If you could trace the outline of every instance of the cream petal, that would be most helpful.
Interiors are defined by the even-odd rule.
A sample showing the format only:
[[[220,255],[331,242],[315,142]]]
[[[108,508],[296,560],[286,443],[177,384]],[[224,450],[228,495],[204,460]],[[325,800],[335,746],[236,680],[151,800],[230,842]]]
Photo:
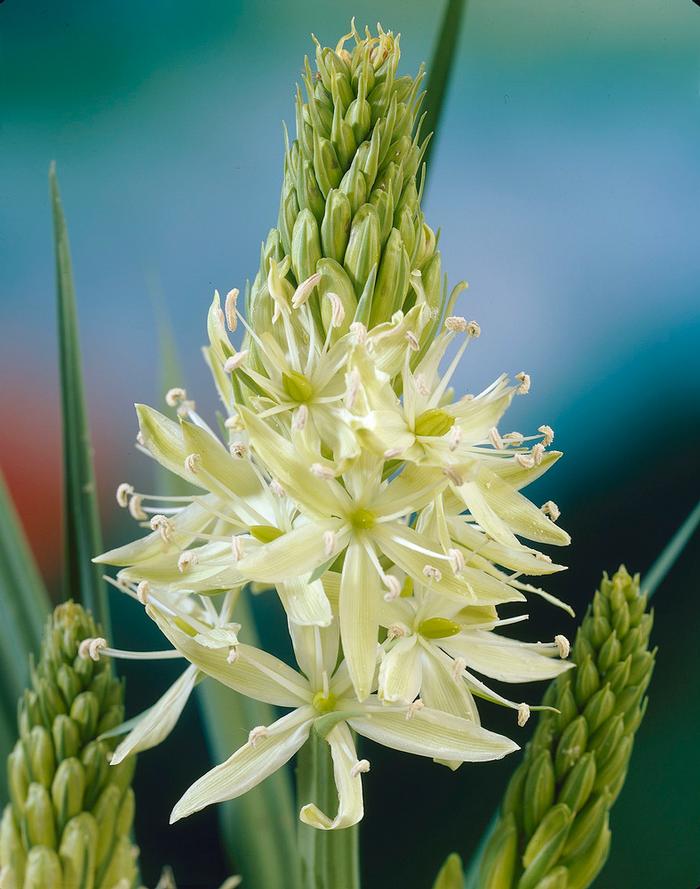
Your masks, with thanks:
[[[425,644],[421,653],[422,669],[421,698],[428,708],[449,713],[480,725],[479,713],[473,698],[464,680],[460,677],[455,679],[451,671],[451,661],[436,646]]]
[[[152,707],[143,713],[127,736],[119,744],[111,757],[111,765],[117,765],[128,756],[151,748],[159,744],[168,737],[176,724],[186,704],[197,681],[198,671],[195,666],[189,666]]]
[[[390,702],[411,703],[417,696],[421,687],[422,672],[421,667],[421,650],[416,636],[412,635],[397,640],[389,650],[383,650],[379,673],[379,694],[382,699]]]
[[[211,480],[215,481],[217,486],[224,496],[234,496],[237,509],[245,511],[247,499],[259,493],[261,485],[250,461],[233,457],[220,441],[208,430],[196,424],[182,420],[181,425],[183,444],[188,455],[197,453],[198,459],[194,474],[195,482],[211,489],[215,488]],[[203,482],[197,481],[205,472],[207,477]],[[251,524],[258,518],[253,515]]]
[[[329,626],[332,620],[332,611],[321,580],[309,582],[308,578],[297,577],[276,583],[277,592],[289,619],[297,624],[303,625],[325,627]]]
[[[287,762],[298,751],[308,738],[314,712],[311,707],[304,707],[281,718],[267,728],[265,733],[242,746],[227,760],[206,773],[185,792],[172,811],[170,821],[172,823],[214,803],[236,798],[247,792]]]
[[[339,621],[343,649],[349,671],[358,700],[363,700],[371,693],[378,653],[378,604],[382,591],[378,575],[363,544],[354,540],[348,547],[342,573],[339,607]]]
[[[296,659],[300,669],[308,679],[312,688],[318,689],[323,687],[323,672],[329,679],[333,674],[337,662],[339,646],[339,634],[337,621],[327,627],[322,627],[297,624],[290,620],[288,625]]]
[[[274,583],[295,577],[306,576],[329,559],[324,536],[327,531],[336,535],[336,544],[333,554],[340,552],[347,542],[349,532],[341,530],[343,526],[341,519],[328,519],[324,521],[314,521],[298,527],[284,534],[273,541],[257,547],[237,563],[237,570],[250,580],[266,583]]]
[[[471,668],[494,679],[512,683],[526,682],[553,678],[572,667],[573,663],[562,660],[556,654],[556,648],[533,643],[525,643],[483,630],[471,630],[440,641],[440,646],[453,657],[462,657]]]
[[[332,819],[312,803],[306,804],[301,808],[299,817],[302,822],[312,827],[323,830],[331,830],[347,828],[359,822],[363,816],[363,805],[362,786],[360,773],[353,770],[357,763],[357,756],[351,733],[346,724],[339,723],[328,732],[325,739],[330,746],[333,763],[334,778],[339,801],[337,814]]]
[[[511,570],[531,575],[544,575],[566,570],[566,567],[538,557],[536,552],[520,548],[514,549],[491,540],[477,528],[464,520],[462,516],[454,516],[447,519],[450,534],[453,540],[471,551],[477,551],[480,556],[496,565],[500,565]]]

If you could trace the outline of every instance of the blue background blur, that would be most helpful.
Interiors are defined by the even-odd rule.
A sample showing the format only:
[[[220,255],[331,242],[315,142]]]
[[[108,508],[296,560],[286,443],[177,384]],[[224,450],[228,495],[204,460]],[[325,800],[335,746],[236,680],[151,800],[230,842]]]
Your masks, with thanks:
[[[433,156],[426,208],[431,225],[442,228],[443,259],[451,279],[471,282],[460,311],[480,321],[483,333],[463,364],[461,387],[472,391],[502,371],[532,373],[532,394],[514,405],[511,426],[524,431],[549,422],[567,456],[532,497],[555,498],[575,541],[567,557],[572,569],[549,587],[580,606],[588,600],[602,569],[645,570],[698,496],[700,300],[700,8],[689,0],[535,0],[472,0],[463,27],[453,79]],[[321,3],[153,0],[147,3],[8,0],[0,6],[0,366],[4,403],[0,457],[47,579],[58,576],[60,471],[52,256],[46,175],[50,159],[57,161],[72,241],[90,407],[106,534],[111,544],[127,535],[111,494],[122,479],[144,484],[151,469],[132,452],[135,400],[163,406],[158,384],[155,303],[164,301],[173,320],[188,388],[205,413],[216,405],[200,354],[206,311],[214,286],[225,292],[256,273],[259,243],[276,219],[282,160],[281,120],[293,121],[292,98],[311,31],[333,46],[351,18],[401,31],[406,72],[430,57],[443,5],[391,0]],[[698,550],[695,546],[658,594],[655,639],[661,648],[648,718],[640,732],[631,778],[613,814],[613,854],[597,886],[693,888],[699,881],[700,767]],[[427,887],[442,857],[454,848],[467,855],[497,802],[513,764],[465,767],[455,776],[406,756],[372,749],[363,840],[368,889],[391,875],[400,886]],[[169,830],[166,815],[181,790],[208,765],[194,707],[189,721],[163,749],[141,758],[139,824],[145,876],[153,884],[158,864],[172,861],[183,885],[210,886],[225,872],[211,812]],[[119,608],[117,630],[125,646],[146,638],[138,612]],[[573,621],[533,609],[538,628],[574,633]],[[134,712],[153,695],[133,673],[129,701]],[[493,727],[513,728],[497,713],[485,717]]]

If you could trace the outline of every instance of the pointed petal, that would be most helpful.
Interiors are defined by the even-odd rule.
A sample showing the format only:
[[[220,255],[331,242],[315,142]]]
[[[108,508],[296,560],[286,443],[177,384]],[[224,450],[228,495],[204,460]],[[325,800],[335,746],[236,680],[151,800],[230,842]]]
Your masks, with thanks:
[[[351,733],[345,723],[338,723],[326,736],[326,740],[330,746],[333,763],[334,776],[339,802],[337,814],[332,819],[312,803],[304,805],[300,812],[300,821],[312,827],[323,830],[331,830],[347,828],[359,822],[363,816],[363,803],[361,777],[359,773],[353,774],[352,770],[358,761]]]
[[[170,824],[211,804],[238,797],[250,790],[283,765],[300,749],[309,736],[313,711],[311,707],[304,707],[288,714],[268,727],[266,736],[258,737],[254,743],[248,742],[240,748],[227,760],[205,774],[190,787],[175,806],[171,815]]]
[[[482,488],[474,481],[466,481],[461,485],[453,487],[454,491],[467,507],[476,521],[487,535],[503,545],[515,549],[522,548],[522,544],[518,541],[513,532],[503,519],[493,508],[484,495]]]
[[[306,626],[296,624],[290,620],[288,625],[296,659],[300,669],[308,679],[312,688],[317,689],[323,687],[323,672],[328,679],[333,675],[338,658],[339,642],[339,633],[336,621],[328,627]]]
[[[358,700],[362,700],[370,694],[376,667],[378,651],[378,602],[382,593],[379,577],[362,543],[354,541],[348,547],[342,572],[339,611],[340,629],[343,649],[352,681]]]
[[[571,668],[573,664],[559,658],[555,649],[535,643],[525,643],[483,630],[465,631],[441,642],[441,647],[454,657],[462,657],[471,668],[491,678],[513,683],[550,679]]]
[[[267,583],[274,583],[291,578],[308,575],[317,567],[327,561],[329,557],[323,535],[328,531],[337,535],[335,555],[341,550],[347,541],[348,532],[338,533],[342,527],[341,519],[328,519],[324,521],[310,522],[284,534],[271,542],[258,547],[242,558],[236,565],[241,574],[252,580]]]
[[[203,483],[196,478],[194,474],[185,468],[185,459],[189,453],[184,444],[180,426],[156,410],[144,404],[135,404],[143,444],[155,459],[163,466],[187,481],[200,487]]]
[[[311,698],[308,682],[298,673],[286,664],[268,653],[244,644],[237,645],[237,657],[233,663],[228,662],[226,649],[214,649],[200,645],[190,636],[178,628],[173,620],[152,606],[147,606],[147,611],[170,641],[189,661],[203,672],[238,692],[254,699],[284,707],[297,707],[309,702]]]
[[[161,743],[171,733],[181,714],[197,681],[198,669],[190,665],[152,707],[145,712],[130,732],[118,745],[111,758],[111,764],[116,765],[132,754],[149,749]]]
[[[446,487],[448,481],[442,471],[428,466],[417,466],[409,464],[405,466],[400,475],[393,479],[373,504],[373,508],[379,516],[386,515],[407,514],[421,509],[436,498],[442,489]]]
[[[214,480],[224,496],[236,495],[236,506],[244,506],[244,499],[259,493],[261,484],[249,460],[234,458],[219,440],[209,431],[196,424],[182,420],[181,427],[183,444],[187,454],[197,454],[199,458],[198,466],[194,474],[195,482],[208,488],[213,488],[212,480]],[[206,474],[203,481],[197,480]]]
[[[478,551],[479,555],[493,563],[515,571],[531,575],[544,575],[566,570],[565,566],[551,562],[539,557],[535,552],[519,548],[515,549],[503,545],[491,540],[477,528],[473,525],[464,521],[463,517],[458,516],[447,518],[450,535],[452,539],[473,552]]]
[[[332,620],[332,611],[321,580],[316,580],[311,583],[306,579],[300,577],[290,579],[276,584],[277,592],[289,619],[297,624],[324,627],[329,626]]]
[[[490,466],[490,470],[510,485],[519,490],[538,479],[559,460],[563,453],[559,451],[547,451],[544,455],[541,463],[531,468],[522,467],[515,460],[493,460]]]
[[[475,701],[462,677],[454,678],[450,669],[451,661],[434,646],[425,645],[422,654],[423,675],[421,686],[421,698],[428,708],[449,713],[480,725],[480,720]]]
[[[465,762],[470,761],[484,761],[498,759],[518,749],[517,745],[509,739],[480,727],[471,721],[425,707],[417,711],[408,720],[404,710],[394,711],[377,706],[363,716],[350,718],[347,723],[360,734],[383,745],[399,750],[440,760]]]
[[[411,703],[417,696],[421,687],[421,653],[416,636],[412,635],[398,640],[389,650],[383,651],[379,674],[379,694],[382,699],[389,702]]]

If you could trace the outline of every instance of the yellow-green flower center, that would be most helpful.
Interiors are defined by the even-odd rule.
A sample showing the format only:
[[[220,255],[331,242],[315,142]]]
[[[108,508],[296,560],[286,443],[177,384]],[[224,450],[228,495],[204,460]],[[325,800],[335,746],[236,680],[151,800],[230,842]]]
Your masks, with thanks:
[[[312,704],[316,711],[320,713],[329,713],[335,710],[337,701],[335,695],[331,692],[325,695],[323,691],[317,691],[312,700]]]
[[[353,528],[357,531],[372,529],[376,523],[376,515],[371,511],[365,508],[359,508],[350,515],[350,521]]]
[[[296,371],[291,371],[288,373],[283,373],[282,376],[283,387],[286,393],[293,402],[304,403],[310,400],[313,394],[313,388],[310,382],[306,376]]]
[[[451,429],[455,422],[455,418],[442,409],[434,408],[424,412],[416,418],[414,431],[417,436],[430,436],[439,437],[445,435]]]
[[[250,527],[250,533],[255,539],[263,543],[268,543],[275,540],[284,534],[284,532],[275,526],[269,525],[254,525]]]
[[[425,620],[420,623],[417,630],[418,634],[428,639],[436,639],[450,637],[462,631],[459,625],[450,619],[439,617],[433,617]]]

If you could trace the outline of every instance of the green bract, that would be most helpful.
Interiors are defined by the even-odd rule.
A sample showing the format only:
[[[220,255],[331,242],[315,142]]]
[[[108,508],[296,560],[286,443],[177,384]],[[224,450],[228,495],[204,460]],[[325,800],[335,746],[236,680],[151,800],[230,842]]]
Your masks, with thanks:
[[[580,627],[572,654],[578,669],[561,675],[549,688],[543,701],[560,712],[543,714],[522,763],[513,776],[504,797],[500,819],[484,852],[478,883],[479,889],[587,889],[603,866],[610,846],[609,812],[624,783],[636,731],[646,710],[645,692],[654,668],[654,654],[648,648],[653,616],[646,611],[646,597],[640,594],[639,581],[622,567],[609,579],[606,574]]]
[[[70,602],[58,606],[48,621],[38,664],[32,669],[32,686],[19,702],[18,741],[8,761],[10,800],[4,811],[0,833],[0,867],[3,889],[130,889],[136,877],[137,848],[129,840],[134,811],[134,795],[130,785],[135,763],[133,756],[115,768],[108,765],[114,743],[99,737],[123,721],[123,684],[112,675],[109,665],[78,654],[81,641],[99,635],[93,619],[80,605]]]

